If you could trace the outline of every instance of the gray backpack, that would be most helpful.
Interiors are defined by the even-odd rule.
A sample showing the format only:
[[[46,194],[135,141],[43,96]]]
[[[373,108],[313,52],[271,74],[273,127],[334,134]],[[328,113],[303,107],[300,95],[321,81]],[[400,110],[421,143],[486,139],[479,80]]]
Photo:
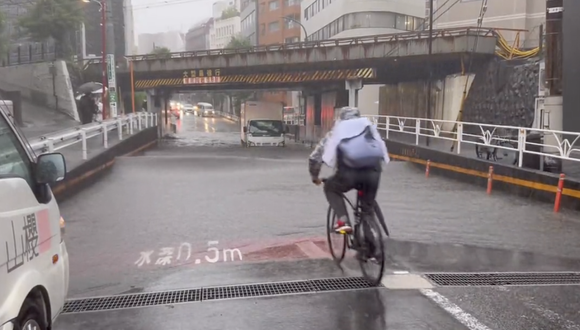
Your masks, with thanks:
[[[341,140],[338,146],[338,151],[344,165],[348,167],[358,169],[377,167],[384,158],[384,154],[381,144],[383,141],[375,139],[371,131],[371,127],[367,126],[359,135]]]

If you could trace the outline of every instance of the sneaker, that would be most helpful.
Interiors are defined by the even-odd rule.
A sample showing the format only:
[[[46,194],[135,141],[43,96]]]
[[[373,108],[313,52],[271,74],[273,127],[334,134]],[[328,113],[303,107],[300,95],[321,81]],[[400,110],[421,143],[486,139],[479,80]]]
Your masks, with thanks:
[[[336,223],[335,230],[336,233],[343,234],[351,234],[352,232],[352,227],[346,222],[342,220],[338,220]]]

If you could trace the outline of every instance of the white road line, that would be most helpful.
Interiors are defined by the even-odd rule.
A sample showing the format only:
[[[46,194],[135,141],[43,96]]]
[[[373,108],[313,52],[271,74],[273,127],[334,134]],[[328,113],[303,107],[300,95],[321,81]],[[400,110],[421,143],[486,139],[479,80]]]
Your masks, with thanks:
[[[563,329],[570,330],[580,330],[580,326],[575,323],[571,321],[566,319],[557,313],[549,309],[543,307],[531,302],[524,302],[525,306],[537,312],[552,323],[554,325],[558,325],[563,327]]]
[[[483,324],[470,314],[466,312],[459,307],[444,296],[432,290],[428,289],[423,289],[419,291],[425,296],[434,302],[450,314],[457,320],[469,329],[472,330],[492,330]]]

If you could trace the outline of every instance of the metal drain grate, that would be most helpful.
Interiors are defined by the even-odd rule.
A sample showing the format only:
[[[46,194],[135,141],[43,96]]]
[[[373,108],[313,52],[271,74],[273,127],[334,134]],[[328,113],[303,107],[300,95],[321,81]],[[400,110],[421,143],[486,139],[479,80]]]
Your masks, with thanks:
[[[428,279],[440,286],[515,286],[538,285],[571,285],[580,284],[580,273],[566,273],[562,272],[560,273],[442,273],[424,274]]]
[[[299,281],[241,285],[203,288],[160,292],[119,295],[69,300],[65,304],[63,313],[72,313],[102,311],[173,304],[214,300],[295,294],[362,289],[373,287],[366,279],[358,277],[334,278]]]

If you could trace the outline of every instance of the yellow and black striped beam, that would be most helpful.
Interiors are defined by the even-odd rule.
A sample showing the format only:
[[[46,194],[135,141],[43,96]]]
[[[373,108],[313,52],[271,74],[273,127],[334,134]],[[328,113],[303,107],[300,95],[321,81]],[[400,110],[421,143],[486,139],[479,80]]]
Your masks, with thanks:
[[[362,69],[348,69],[326,70],[280,73],[261,73],[251,74],[229,75],[209,77],[185,78],[154,79],[144,80],[136,80],[135,84],[135,88],[140,89],[144,89],[160,87],[175,87],[201,85],[240,84],[256,85],[261,84],[298,83],[305,82],[328,81],[343,80],[356,78],[369,79],[376,78],[376,70],[373,68],[364,68]]]

